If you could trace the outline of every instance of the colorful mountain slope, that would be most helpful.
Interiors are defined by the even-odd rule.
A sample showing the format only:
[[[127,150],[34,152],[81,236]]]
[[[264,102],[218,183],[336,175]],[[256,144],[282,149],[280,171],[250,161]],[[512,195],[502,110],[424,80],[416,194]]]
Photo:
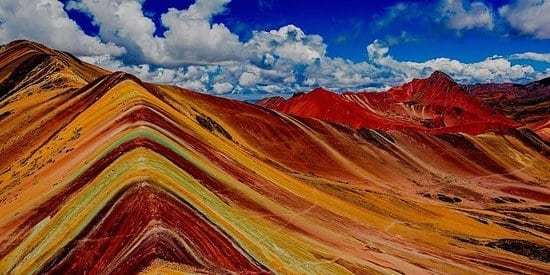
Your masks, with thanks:
[[[388,118],[360,107],[360,114],[369,114],[368,123],[386,123],[394,128],[386,130],[355,129],[313,118],[293,116],[254,105],[198,93],[171,86],[148,84],[126,73],[97,71],[94,79],[80,79],[71,64],[63,74],[50,73],[51,78],[39,77],[33,69],[17,82],[27,84],[11,86],[0,103],[0,113],[8,113],[0,122],[0,135],[7,139],[0,147],[0,274],[18,274],[101,273],[105,274],[152,273],[181,273],[384,274],[407,273],[411,274],[548,273],[550,257],[549,214],[550,206],[548,145],[534,133],[524,129],[513,129],[500,134],[489,132],[477,135],[458,133],[434,134],[413,127],[396,128],[404,119]],[[39,45],[19,42],[5,47],[0,55],[20,56]],[[338,107],[347,107],[351,101],[318,90],[321,101],[334,99]],[[50,78],[77,81],[41,87]],[[0,68],[9,67],[1,58]],[[9,77],[18,71],[2,72]],[[95,68],[81,63],[82,68]]]
[[[526,85],[505,83],[506,84],[482,84],[466,86],[465,89],[472,95],[478,98],[492,108],[504,114],[508,117],[524,124],[546,140],[550,141],[550,111],[550,78],[546,78]]]

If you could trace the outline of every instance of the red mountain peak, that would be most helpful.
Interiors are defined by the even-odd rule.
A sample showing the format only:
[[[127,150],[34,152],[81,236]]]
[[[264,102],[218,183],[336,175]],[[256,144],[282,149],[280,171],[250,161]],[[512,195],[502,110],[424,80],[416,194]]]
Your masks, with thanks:
[[[307,92],[300,92],[294,93],[292,97],[288,100],[293,100],[297,98],[306,98],[310,100],[316,100],[326,98],[332,98],[339,97],[338,93],[333,92],[321,87],[319,87]]]
[[[317,87],[319,88],[316,88],[309,92],[309,94],[335,94],[335,93],[328,90],[322,87]]]
[[[451,83],[455,83],[455,81],[447,74],[441,71],[437,71],[439,70],[435,71],[426,79],[428,79],[434,81],[446,81]]]
[[[404,85],[411,90],[408,92],[412,95],[419,93],[419,92],[428,95],[432,96],[439,95],[447,96],[454,93],[460,93],[465,94],[465,92],[451,77],[444,73],[439,71],[436,71],[430,75],[430,77],[423,79],[416,79],[411,82]]]
[[[474,134],[490,130],[497,130],[519,126],[514,122],[497,113],[469,94],[448,75],[437,70],[426,79],[415,79],[401,86],[390,89],[386,92],[376,93],[338,94],[323,88],[317,88],[307,93],[300,93],[287,100],[276,99],[260,102],[260,105],[286,113],[302,117],[314,118],[343,124],[356,128],[393,129],[400,129],[411,128],[439,132],[465,132]]]

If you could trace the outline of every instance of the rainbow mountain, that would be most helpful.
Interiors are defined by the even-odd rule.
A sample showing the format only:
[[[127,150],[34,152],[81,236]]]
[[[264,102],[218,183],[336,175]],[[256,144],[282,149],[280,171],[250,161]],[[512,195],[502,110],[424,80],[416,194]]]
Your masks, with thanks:
[[[504,85],[462,87],[440,72],[382,93],[336,94],[322,89],[288,98],[270,98],[254,104],[216,97],[172,86],[147,83],[127,73],[109,71],[81,61],[71,55],[28,41],[15,41],[0,48],[0,266],[0,274],[317,274],[548,274],[550,258],[550,168],[548,135],[549,99],[544,80],[537,84],[537,100],[521,100],[532,86],[515,86],[520,91],[499,101]],[[519,100],[521,114],[514,112],[515,98]]]

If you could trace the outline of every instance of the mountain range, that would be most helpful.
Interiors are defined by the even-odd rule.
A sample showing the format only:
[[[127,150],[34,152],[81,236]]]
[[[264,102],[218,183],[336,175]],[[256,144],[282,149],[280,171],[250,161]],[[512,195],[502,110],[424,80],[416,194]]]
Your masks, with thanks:
[[[0,274],[178,274],[195,273],[218,274],[404,274],[548,274],[550,258],[550,162],[549,155],[550,79],[545,79],[525,85],[513,84],[460,85],[440,71],[383,92],[336,93],[320,88],[288,98],[271,97],[254,104],[222,98],[177,87],[144,82],[125,72],[112,72],[83,62],[72,55],[29,41],[15,41],[0,47],[0,256]]]
[[[319,88],[307,93],[297,93],[287,100],[280,96],[268,98],[259,101],[257,105],[300,117],[313,118],[341,124],[357,129],[366,128],[384,130],[399,130],[406,129],[433,134],[456,133],[480,134],[492,131],[500,133],[523,127],[532,130],[548,141],[549,136],[546,131],[549,120],[548,111],[550,107],[550,77],[527,85],[511,84],[495,84],[461,85],[455,82],[447,74],[437,71],[425,79],[415,79],[410,82],[383,92],[350,92],[338,94]]]

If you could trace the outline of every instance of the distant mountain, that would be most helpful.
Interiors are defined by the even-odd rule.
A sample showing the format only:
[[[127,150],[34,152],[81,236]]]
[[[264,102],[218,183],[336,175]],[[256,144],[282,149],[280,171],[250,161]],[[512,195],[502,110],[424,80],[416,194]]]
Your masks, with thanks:
[[[345,98],[340,95],[321,88],[319,88],[307,93],[298,94],[287,100],[278,97],[264,100],[257,103],[259,105],[297,116],[313,118],[348,125],[357,129],[361,128],[382,129],[415,128],[414,126],[394,120],[386,118]]]
[[[526,85],[506,83],[504,84],[485,84],[469,85],[464,87],[471,95],[478,98],[495,110],[504,114],[508,117],[525,125],[532,129],[547,140],[550,140],[550,78],[546,78]]]
[[[177,87],[144,82],[125,72],[111,72],[80,61],[71,55],[28,41],[17,41],[0,48],[0,274],[397,274],[494,274],[507,273],[548,274],[549,251],[550,149],[538,133],[547,131],[546,125],[537,133],[527,128],[547,114],[547,99],[526,100],[522,89],[515,97],[527,111],[518,116],[477,90],[466,90],[440,72],[381,93],[336,94],[321,88],[286,99],[278,97],[260,101],[262,106],[191,91]],[[544,81],[528,87],[546,86]]]
[[[432,133],[447,133],[460,132],[472,134],[477,134],[492,131],[500,132],[518,128],[521,124],[494,110],[475,96],[469,94],[448,76],[441,72],[435,72],[427,79],[417,79],[398,87],[393,88],[385,92],[367,92],[338,94],[322,89],[316,89],[310,92],[285,100],[281,98],[265,99],[257,103],[262,106],[282,112],[302,117],[310,117],[346,125],[356,128],[366,128],[388,130],[411,129]]]

